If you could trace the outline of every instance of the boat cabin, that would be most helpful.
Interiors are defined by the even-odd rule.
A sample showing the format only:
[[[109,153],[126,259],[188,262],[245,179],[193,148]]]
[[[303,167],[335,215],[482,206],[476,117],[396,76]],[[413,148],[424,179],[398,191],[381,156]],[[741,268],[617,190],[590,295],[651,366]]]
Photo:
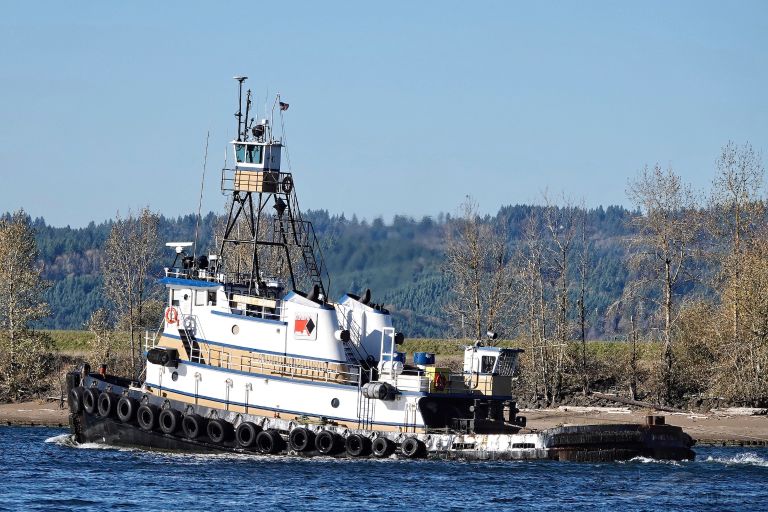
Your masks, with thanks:
[[[480,392],[485,395],[494,396],[506,396],[512,394],[513,375],[522,349],[515,349],[481,346],[483,345],[465,346],[464,365],[464,376],[467,387]]]

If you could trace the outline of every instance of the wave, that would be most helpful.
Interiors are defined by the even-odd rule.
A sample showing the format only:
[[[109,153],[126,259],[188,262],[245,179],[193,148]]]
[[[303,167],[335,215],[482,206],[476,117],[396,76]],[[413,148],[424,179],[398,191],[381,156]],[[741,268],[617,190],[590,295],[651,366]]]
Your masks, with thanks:
[[[653,464],[658,464],[676,466],[681,466],[681,461],[668,460],[656,459],[648,457],[642,456],[637,456],[627,461],[619,462],[622,463],[630,463]],[[682,462],[687,462],[686,460]]]
[[[768,460],[754,452],[745,452],[729,457],[714,457],[710,456],[704,461],[710,463],[717,463],[724,464],[729,466],[734,465],[747,465],[761,467],[768,467]]]
[[[45,439],[45,443],[55,444],[59,446],[70,448],[83,449],[115,450],[120,451],[133,451],[137,449],[130,448],[118,447],[100,443],[88,442],[90,443],[78,443],[73,434],[62,434]]]

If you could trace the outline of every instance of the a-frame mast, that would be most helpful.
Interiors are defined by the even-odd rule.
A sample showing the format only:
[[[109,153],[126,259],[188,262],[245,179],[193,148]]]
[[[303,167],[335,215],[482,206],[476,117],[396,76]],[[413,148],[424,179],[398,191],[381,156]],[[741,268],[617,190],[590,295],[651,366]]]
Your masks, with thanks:
[[[263,296],[266,292],[265,279],[277,277],[266,274],[270,271],[259,256],[259,247],[275,248],[282,253],[292,290],[300,292],[301,285],[306,283],[312,288],[305,293],[315,300],[326,300],[329,286],[329,277],[324,265],[319,243],[311,223],[303,220],[298,205],[292,174],[280,170],[282,142],[274,138],[268,120],[264,119],[254,124],[253,119],[248,119],[251,101],[251,90],[246,91],[245,120],[243,113],[243,83],[248,77],[235,77],[239,84],[239,101],[237,114],[237,138],[232,143],[235,155],[235,169],[222,169],[222,190],[231,195],[228,217],[220,247],[220,270],[225,272],[227,282],[244,287],[247,293]],[[243,245],[252,245],[244,268],[240,268],[241,258],[232,256]]]

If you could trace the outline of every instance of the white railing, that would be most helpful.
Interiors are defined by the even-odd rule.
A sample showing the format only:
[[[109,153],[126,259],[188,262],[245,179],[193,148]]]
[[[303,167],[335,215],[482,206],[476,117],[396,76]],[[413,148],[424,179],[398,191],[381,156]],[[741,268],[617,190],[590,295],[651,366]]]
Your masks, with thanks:
[[[155,332],[150,331],[146,329],[144,340],[144,352],[148,352],[151,349],[156,347],[159,337],[158,335],[159,331]]]
[[[201,353],[201,361],[210,366],[250,373],[268,374],[305,380],[340,383],[354,385],[358,385],[361,377],[359,366],[346,364],[311,360],[297,357],[252,353],[248,355],[233,355],[229,352],[218,348],[208,347]]]
[[[164,268],[166,278],[167,277],[185,279],[190,279],[201,280],[211,282],[224,283],[226,280],[226,275],[223,273],[211,273],[206,270],[183,269],[175,267],[173,268]]]

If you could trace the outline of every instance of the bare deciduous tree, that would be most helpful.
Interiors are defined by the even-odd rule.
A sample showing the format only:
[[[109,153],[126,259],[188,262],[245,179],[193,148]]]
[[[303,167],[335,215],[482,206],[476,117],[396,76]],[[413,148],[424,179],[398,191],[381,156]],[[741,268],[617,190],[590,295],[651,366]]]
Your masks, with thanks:
[[[545,263],[545,246],[542,233],[543,229],[540,216],[532,213],[524,224],[523,241],[516,256],[519,270],[518,283],[519,294],[521,298],[525,329],[530,345],[531,376],[533,374],[533,400],[537,400],[541,389],[546,400],[550,402],[553,395],[550,368],[550,354],[548,324],[550,320],[549,306],[545,297],[544,267]]]
[[[635,232],[629,240],[631,250],[630,263],[636,274],[636,279],[631,285],[631,295],[641,297],[645,301],[655,303],[662,317],[663,347],[662,377],[665,397],[670,400],[673,389],[673,370],[672,329],[677,308],[678,286],[684,279],[690,263],[693,243],[696,239],[696,224],[691,216],[695,213],[696,204],[691,190],[671,168],[663,170],[658,164],[651,169],[645,167],[634,180],[630,181],[627,193],[642,214],[633,218]]]
[[[555,378],[554,396],[555,400],[559,399],[562,389],[566,347],[571,338],[571,324],[569,319],[570,305],[571,272],[570,267],[574,240],[578,227],[577,219],[578,215],[577,210],[570,201],[564,198],[561,205],[553,205],[545,193],[544,199],[546,204],[544,212],[544,224],[549,237],[548,251],[549,255],[550,279],[553,284],[556,308],[555,338],[559,343],[553,346],[554,380]]]
[[[135,218],[131,213],[126,219],[118,218],[114,224],[106,243],[103,268],[105,296],[116,308],[120,321],[128,329],[132,371],[135,376],[136,372],[142,329],[147,327],[145,312],[147,303],[152,299],[155,288],[152,285],[150,270],[156,263],[159,256],[158,227],[159,215],[144,207]]]
[[[590,385],[589,381],[587,357],[586,342],[587,331],[586,310],[587,284],[590,268],[590,257],[591,247],[587,231],[587,213],[586,209],[582,204],[580,216],[580,228],[581,245],[579,253],[579,296],[577,300],[579,321],[580,347],[580,370],[582,381],[582,391],[585,396],[589,393],[589,389]]]
[[[729,141],[722,149],[716,164],[717,174],[714,180],[710,201],[708,226],[719,247],[727,250],[726,255],[718,251],[717,259],[720,263],[720,285],[723,301],[731,312],[731,334],[734,341],[738,340],[742,335],[740,322],[742,303],[740,288],[726,285],[731,281],[739,281],[744,263],[745,255],[760,223],[764,220],[765,206],[761,198],[764,170],[760,156],[748,143],[741,147]]]
[[[495,330],[499,335],[508,332],[510,322],[500,322],[499,318],[507,313],[514,294],[512,286],[514,275],[507,247],[507,235],[505,226],[499,225],[495,231],[489,223],[479,218],[476,202],[469,198],[461,207],[461,217],[447,225],[446,259],[444,269],[452,284],[452,298],[446,306],[446,312],[455,329],[464,338],[483,339],[487,330]]]
[[[35,395],[47,386],[46,377],[53,368],[53,342],[46,333],[30,330],[30,323],[47,315],[49,306],[43,299],[43,293],[48,285],[41,277],[42,268],[37,263],[38,252],[33,230],[29,224],[29,218],[22,209],[7,218],[0,219],[0,311],[0,349],[4,355],[0,364],[0,395],[16,400]]]

